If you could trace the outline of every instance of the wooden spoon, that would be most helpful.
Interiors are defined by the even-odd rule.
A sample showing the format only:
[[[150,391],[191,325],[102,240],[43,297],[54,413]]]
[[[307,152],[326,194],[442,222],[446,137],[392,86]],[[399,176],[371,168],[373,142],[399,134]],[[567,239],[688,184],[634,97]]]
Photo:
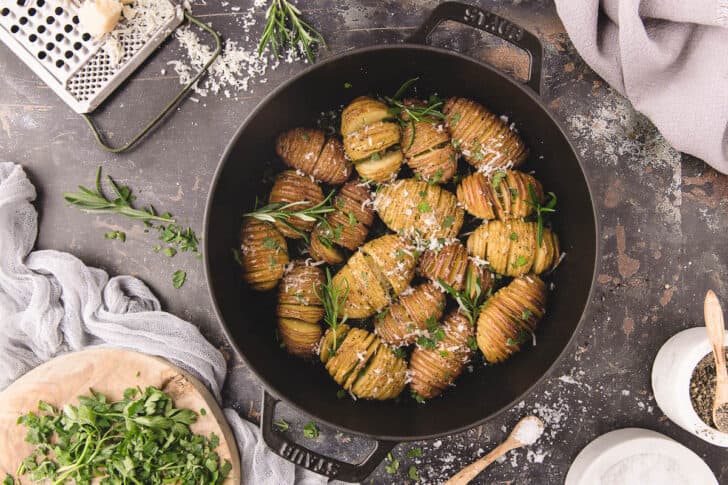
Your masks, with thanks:
[[[722,432],[728,432],[728,373],[726,369],[725,350],[724,322],[722,309],[719,300],[713,291],[709,290],[706,295],[704,305],[704,315],[707,331],[712,348],[715,361],[716,373],[716,388],[712,411],[714,424],[717,429]]]
[[[510,451],[521,447],[530,445],[539,439],[544,429],[544,424],[537,416],[528,416],[523,418],[516,424],[511,433],[506,440],[486,455],[463,469],[447,481],[444,485],[464,485],[468,483],[472,480],[489,465]]]

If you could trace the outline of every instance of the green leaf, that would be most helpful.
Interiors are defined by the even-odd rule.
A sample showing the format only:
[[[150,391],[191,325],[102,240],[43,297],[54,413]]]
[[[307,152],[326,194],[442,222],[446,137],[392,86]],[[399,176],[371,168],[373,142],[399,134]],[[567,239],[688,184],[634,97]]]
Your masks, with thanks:
[[[173,273],[173,277],[172,280],[174,288],[177,289],[181,288],[184,284],[186,280],[187,275],[185,271],[182,270],[178,270]]]
[[[410,449],[407,453],[408,458],[418,458],[423,456],[423,452],[422,448],[418,447]]]
[[[415,481],[419,481],[420,477],[417,469],[415,465],[411,465],[408,470],[408,477],[413,480]]]
[[[319,435],[319,430],[316,424],[312,420],[304,425],[303,432],[304,437],[310,439],[316,439]]]
[[[506,176],[506,172],[504,171],[498,171],[493,174],[491,182],[492,186],[494,190],[498,190],[500,185],[502,181]]]
[[[386,473],[390,474],[396,474],[399,469],[399,460],[393,457],[391,453],[389,453],[386,458],[385,469]]]
[[[164,249],[163,254],[168,257],[174,257],[177,253],[177,252],[174,248],[170,247],[168,247]]]
[[[288,423],[282,419],[276,421],[272,424],[275,426],[276,430],[280,432],[284,432],[288,431],[290,427]]]
[[[420,201],[417,207],[418,211],[422,213],[428,213],[432,211],[432,210],[429,204],[426,200],[421,200],[423,201]]]

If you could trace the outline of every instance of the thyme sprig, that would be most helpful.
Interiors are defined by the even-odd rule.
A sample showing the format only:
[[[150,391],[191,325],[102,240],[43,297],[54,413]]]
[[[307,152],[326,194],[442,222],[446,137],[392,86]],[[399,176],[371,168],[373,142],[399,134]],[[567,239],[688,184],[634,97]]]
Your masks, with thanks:
[[[324,321],[331,330],[333,339],[333,343],[330,352],[335,355],[340,343],[337,333],[339,326],[347,321],[348,317],[343,311],[343,307],[348,295],[349,290],[348,283],[346,287],[342,289],[333,283],[330,270],[327,266],[326,271],[326,281],[322,286],[322,294],[318,296],[324,307]]]
[[[529,198],[531,200],[525,201],[535,209],[535,213],[537,225],[537,238],[538,246],[542,247],[544,219],[543,214],[548,213],[553,213],[556,211],[555,207],[557,202],[557,198],[554,192],[548,192],[549,199],[543,206],[539,201],[532,184],[528,184]]]
[[[311,63],[316,62],[313,50],[314,45],[326,47],[324,37],[314,28],[300,18],[301,12],[293,3],[286,0],[272,0],[266,12],[266,23],[258,45],[258,54],[261,55],[266,46],[270,46],[275,57],[279,57],[281,51],[287,47],[294,47],[302,51]]]
[[[407,80],[400,86],[392,97],[383,97],[384,102],[389,106],[389,114],[397,118],[401,125],[409,124],[411,128],[411,135],[406,150],[414,144],[415,130],[415,123],[424,121],[435,124],[445,120],[445,116],[441,109],[444,103],[443,100],[434,95],[429,96],[427,104],[421,105],[404,103],[401,99],[410,87],[419,80],[419,76]]]
[[[447,293],[455,299],[459,306],[461,313],[467,318],[471,325],[475,325],[486,296],[482,289],[482,279],[479,273],[474,279],[473,276],[472,267],[468,267],[465,279],[465,288],[459,291],[455,289],[441,278],[437,278],[439,283]]]
[[[94,191],[80,184],[78,192],[68,192],[63,194],[64,199],[70,204],[85,212],[90,213],[118,214],[130,218],[147,222],[156,221],[168,223],[176,222],[168,213],[158,215],[150,205],[147,209],[137,209],[132,206],[132,202],[136,199],[130,188],[124,185],[117,185],[110,175],[106,177],[114,195],[113,199],[106,196],[103,191],[101,181],[102,169],[100,166],[97,171]]]
[[[324,215],[335,210],[331,202],[334,192],[333,190],[324,200],[314,206],[306,207],[300,206],[310,204],[310,201],[280,202],[270,203],[251,212],[243,214],[243,217],[251,217],[262,221],[274,223],[279,221],[291,229],[299,234],[308,242],[308,234],[291,224],[290,219],[295,218],[307,222],[321,222],[326,223]]]

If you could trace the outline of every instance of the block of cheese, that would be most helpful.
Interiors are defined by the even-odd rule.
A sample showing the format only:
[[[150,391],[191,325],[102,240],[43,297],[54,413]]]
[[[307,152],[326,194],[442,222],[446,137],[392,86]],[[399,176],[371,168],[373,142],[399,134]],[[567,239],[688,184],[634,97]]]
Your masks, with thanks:
[[[81,27],[87,32],[93,36],[98,37],[110,32],[115,28],[121,17],[122,9],[122,3],[118,0],[86,0],[81,6],[78,11],[78,16]]]

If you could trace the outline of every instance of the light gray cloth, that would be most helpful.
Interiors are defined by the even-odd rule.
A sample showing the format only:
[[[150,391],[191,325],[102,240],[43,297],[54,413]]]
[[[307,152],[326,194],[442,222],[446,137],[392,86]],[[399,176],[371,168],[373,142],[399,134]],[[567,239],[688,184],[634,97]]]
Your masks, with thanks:
[[[32,251],[37,235],[37,214],[31,203],[36,197],[35,190],[20,165],[0,161],[0,390],[37,365],[57,355],[93,346],[107,346],[125,348],[166,358],[200,378],[219,400],[226,373],[226,363],[220,352],[206,340],[195,326],[161,310],[159,302],[143,282],[131,276],[118,276],[110,279],[105,271],[89,267],[71,254],[50,250]],[[271,452],[262,440],[257,426],[244,420],[232,409],[226,409],[225,414],[235,434],[240,451],[242,470],[242,483],[246,485],[275,485],[288,484],[319,485],[327,482],[324,477],[299,468]]]
[[[555,0],[558,13],[575,47],[587,63],[613,87],[628,98],[636,109],[646,115],[675,148],[700,158],[721,172],[728,173],[728,0]]]

